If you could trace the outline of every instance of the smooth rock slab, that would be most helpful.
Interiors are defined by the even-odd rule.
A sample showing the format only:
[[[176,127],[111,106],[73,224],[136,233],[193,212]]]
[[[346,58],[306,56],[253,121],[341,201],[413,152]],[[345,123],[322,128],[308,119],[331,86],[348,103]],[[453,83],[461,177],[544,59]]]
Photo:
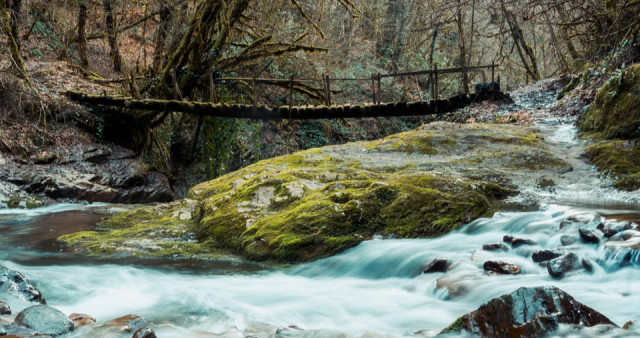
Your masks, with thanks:
[[[591,308],[577,301],[567,293],[555,287],[549,286],[531,288],[521,288],[513,292],[494,299],[483,305],[476,310],[461,317],[440,333],[452,334],[465,331],[474,335],[485,337],[532,337],[544,335],[557,330],[559,324],[576,324],[589,327],[600,324],[608,324],[618,327],[605,316]]]
[[[423,273],[425,273],[446,272],[448,264],[448,261],[443,259],[435,259],[425,267],[423,269]]]
[[[47,334],[55,336],[64,334],[70,332],[74,329],[74,323],[62,312],[54,308],[44,305],[35,305],[22,310],[16,317],[15,324],[29,328],[40,334]]]
[[[0,265],[0,295],[4,294],[8,294],[16,296],[30,302],[46,304],[46,302],[40,291],[36,287],[32,285],[26,277],[19,272],[12,270]]]

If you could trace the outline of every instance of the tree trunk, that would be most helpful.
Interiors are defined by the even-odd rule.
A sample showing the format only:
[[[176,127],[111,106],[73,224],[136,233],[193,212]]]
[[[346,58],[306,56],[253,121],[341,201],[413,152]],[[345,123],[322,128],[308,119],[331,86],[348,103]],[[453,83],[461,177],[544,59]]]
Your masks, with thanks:
[[[21,46],[19,36],[19,28],[21,24],[21,14],[22,0],[13,0],[11,7],[11,31],[19,51]]]
[[[571,57],[574,62],[578,61],[581,57],[577,51],[572,41],[569,33],[567,24],[569,23],[567,17],[564,6],[564,4],[560,4],[560,5],[556,7],[558,14],[562,24],[559,29],[560,36],[566,45],[568,51]]]
[[[463,27],[464,23],[464,15],[461,2],[462,1],[458,0],[456,11],[456,22],[458,30],[458,45],[460,53],[459,62],[461,68],[467,67],[466,59],[467,60],[466,44]],[[469,80],[467,72],[463,72],[463,89],[465,93],[469,93]]]
[[[103,5],[105,11],[105,15],[107,35],[108,41],[110,48],[110,54],[112,58],[114,71],[118,72],[122,72],[122,61],[118,46],[117,37],[117,23],[114,14],[112,6],[112,0],[104,0]]]
[[[12,33],[11,20],[11,15],[9,9],[8,9],[4,0],[0,0],[0,20],[2,24],[2,29],[7,37],[7,42],[10,53],[12,67],[18,70],[21,76],[27,78],[26,68],[23,60],[20,54],[19,48],[16,40]]]
[[[512,38],[519,56],[527,73],[534,81],[538,81],[540,78],[537,62],[534,51],[530,45],[526,41],[522,30],[517,22],[516,16],[511,12],[507,10],[503,0],[501,2],[503,12],[510,29]]]
[[[87,5],[85,0],[81,0],[78,2],[79,6],[78,27],[78,51],[80,60],[80,64],[83,68],[87,68],[89,64],[87,49],[86,32],[86,25],[88,13]]]
[[[153,68],[157,71],[161,70],[163,66],[163,59],[165,46],[171,22],[172,16],[172,9],[169,5],[167,0],[161,2],[159,6],[159,12],[160,22],[156,31],[154,52],[153,63]]]
[[[393,57],[397,35],[399,18],[402,14],[402,8],[404,8],[404,0],[388,0],[385,16],[382,29],[382,37],[375,47],[378,54],[387,59],[391,59]]]

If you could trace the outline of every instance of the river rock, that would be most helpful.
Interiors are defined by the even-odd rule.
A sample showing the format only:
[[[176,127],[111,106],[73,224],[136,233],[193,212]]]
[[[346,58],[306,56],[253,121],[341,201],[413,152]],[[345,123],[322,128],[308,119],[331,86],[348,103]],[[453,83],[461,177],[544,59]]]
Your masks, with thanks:
[[[132,338],[157,338],[156,334],[154,330],[148,327],[144,327],[139,329],[134,333]]]
[[[504,274],[510,274],[515,275],[520,274],[521,268],[514,264],[504,262],[490,261],[486,261],[483,265],[484,270],[491,273]]]
[[[147,320],[140,316],[132,314],[124,316],[108,321],[104,323],[101,327],[108,328],[114,328],[122,332],[126,332],[133,333],[143,328],[149,327],[150,324]]]
[[[516,248],[523,245],[534,245],[538,243],[534,241],[529,239],[516,238],[508,235],[506,235],[502,238],[504,242],[510,244],[512,248]]]
[[[0,337],[7,338],[12,337],[10,338],[19,337],[34,337],[37,333],[33,330],[29,328],[9,323],[4,323],[0,321]],[[39,334],[38,338],[44,338],[49,336],[40,336]]]
[[[423,273],[428,273],[445,272],[447,271],[448,261],[443,259],[434,259],[434,260],[430,262],[427,266],[423,268]]]
[[[91,148],[84,152],[82,156],[84,161],[98,164],[106,162],[111,154],[111,150],[108,148],[99,147]]]
[[[541,262],[548,261],[555,258],[559,257],[566,253],[564,250],[560,249],[545,249],[547,250],[542,250],[534,252],[532,255],[532,260],[535,262]]]
[[[583,242],[591,244],[597,244],[599,243],[599,239],[594,233],[587,229],[583,228],[578,229],[580,237],[581,238]]]
[[[568,235],[563,235],[560,237],[560,241],[563,246],[567,246],[575,244],[580,240],[577,237]]]
[[[507,246],[501,243],[495,243],[493,244],[484,244],[482,247],[483,250],[490,251],[507,251],[509,250]]]
[[[8,304],[0,300],[0,315],[9,315],[12,313],[10,308]]]
[[[22,310],[16,317],[15,324],[29,328],[41,334],[58,335],[64,334],[70,332],[74,329],[74,323],[62,312],[54,308],[44,305],[35,305]]]
[[[566,273],[575,270],[579,268],[577,255],[573,253],[568,253],[564,255],[551,260],[549,262],[547,266],[548,273],[553,277],[558,279],[562,279]]]
[[[523,287],[513,292],[494,299],[481,306],[476,310],[461,317],[441,332],[451,334],[465,331],[473,335],[485,337],[535,337],[548,334],[556,330],[559,324],[576,324],[589,327],[600,324],[616,325],[605,316],[591,308],[577,301],[567,293],[555,287],[549,286],[528,288]]]
[[[582,259],[581,263],[582,263],[583,268],[588,272],[592,272],[594,268],[593,269],[593,265],[588,259],[584,258],[586,259]]]
[[[8,294],[16,296],[30,302],[46,304],[46,302],[40,291],[30,283],[26,277],[20,273],[0,265],[0,295],[4,294]]]
[[[85,314],[72,313],[69,317],[69,318],[73,323],[76,328],[79,327],[88,325],[96,323],[96,319],[92,316]]]
[[[639,326],[638,321],[636,320],[632,320],[625,323],[622,328],[626,330],[633,328],[635,328]]]

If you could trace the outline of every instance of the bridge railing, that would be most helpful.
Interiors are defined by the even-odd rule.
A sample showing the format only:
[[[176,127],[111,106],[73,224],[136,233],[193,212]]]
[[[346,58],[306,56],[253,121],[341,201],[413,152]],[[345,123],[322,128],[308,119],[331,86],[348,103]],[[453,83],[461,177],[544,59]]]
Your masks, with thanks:
[[[253,105],[257,104],[257,99],[258,87],[262,83],[284,86],[288,85],[289,93],[289,106],[294,106],[294,84],[304,84],[317,83],[321,84],[322,100],[327,106],[332,106],[331,91],[331,83],[352,81],[357,82],[371,82],[371,91],[373,103],[380,104],[382,95],[382,87],[381,80],[385,78],[408,77],[413,76],[428,75],[430,79],[430,100],[439,100],[439,76],[449,74],[478,72],[482,74],[483,82],[487,82],[485,70],[491,69],[491,83],[495,83],[495,70],[498,65],[494,63],[489,65],[455,68],[438,69],[436,64],[433,69],[416,71],[389,73],[383,74],[379,73],[371,75],[370,77],[352,78],[332,78],[326,73],[322,75],[322,78],[295,78],[293,75],[288,78],[235,77],[210,78],[211,85],[230,82],[241,81],[251,83],[253,90],[252,97]],[[212,100],[215,95],[212,94]]]

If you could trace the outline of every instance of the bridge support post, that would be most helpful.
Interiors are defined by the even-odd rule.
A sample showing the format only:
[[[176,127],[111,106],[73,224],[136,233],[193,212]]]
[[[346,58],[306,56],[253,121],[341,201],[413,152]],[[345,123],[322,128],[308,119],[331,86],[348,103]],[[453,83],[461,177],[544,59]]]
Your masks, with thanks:
[[[439,99],[439,95],[438,76],[438,67],[436,63],[434,66],[434,90],[435,94],[434,99],[437,100]]]
[[[495,66],[494,61],[492,61],[491,68],[492,75],[491,78],[491,83],[492,97],[492,101],[494,101],[495,95]]]
[[[381,102],[381,75],[379,72],[377,75],[377,103],[380,104]]]
[[[289,87],[290,91],[289,96],[289,113],[291,112],[293,105],[293,92],[294,76],[292,75],[290,76]]]
[[[371,81],[372,99],[372,103],[375,104],[376,104],[377,100],[376,89],[375,80],[376,76],[374,73],[371,77]]]
[[[326,81],[325,85],[327,106],[331,106],[332,102],[331,101],[331,92],[330,77],[327,73],[325,76],[325,81]]]

